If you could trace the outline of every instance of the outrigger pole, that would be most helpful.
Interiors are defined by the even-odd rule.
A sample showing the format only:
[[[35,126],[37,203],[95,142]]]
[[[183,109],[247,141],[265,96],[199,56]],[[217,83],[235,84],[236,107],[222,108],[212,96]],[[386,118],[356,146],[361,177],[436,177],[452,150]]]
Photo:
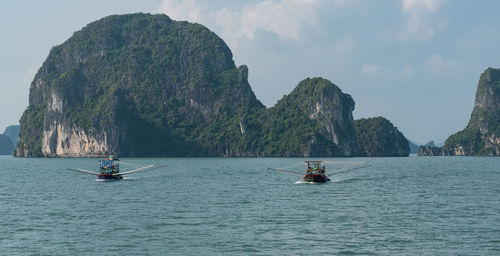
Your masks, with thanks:
[[[338,169],[338,171],[334,171],[327,173],[327,176],[332,175],[338,174],[341,173],[355,170],[371,166],[372,165],[362,165],[366,162],[362,162],[354,166],[347,167]]]
[[[267,168],[267,169],[276,171],[286,173],[292,174],[300,176],[302,176],[305,174],[290,171],[279,169],[271,168]]]
[[[155,166],[153,165],[148,165],[150,166],[146,166],[129,171],[124,172],[114,173],[113,176],[124,175],[135,173],[136,173],[148,170],[152,170],[164,167],[167,165],[158,166],[154,168],[151,168]]]
[[[68,170],[74,171],[81,172],[94,175],[99,175],[99,173],[83,169],[79,168],[73,169],[69,169],[68,167],[67,171]]]

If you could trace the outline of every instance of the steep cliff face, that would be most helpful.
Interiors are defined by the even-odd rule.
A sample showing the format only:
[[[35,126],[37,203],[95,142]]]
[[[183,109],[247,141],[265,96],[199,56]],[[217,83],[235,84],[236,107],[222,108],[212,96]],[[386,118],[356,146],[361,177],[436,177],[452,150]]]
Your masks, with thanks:
[[[117,132],[108,128],[108,129],[97,120],[93,121],[95,126],[78,126],[65,118],[65,106],[64,101],[71,101],[71,98],[66,98],[62,95],[58,95],[59,91],[55,88],[51,91],[44,117],[43,129],[41,145],[41,154],[50,157],[60,156],[73,157],[96,156],[103,155],[109,152],[115,152],[120,144],[108,142],[108,135]]]
[[[382,117],[375,117],[377,118],[372,118],[356,120],[354,124],[357,145],[360,151],[359,156],[379,157],[394,156],[409,156],[410,150],[408,141],[405,137],[390,121]]]
[[[354,100],[329,81],[321,78],[305,79],[288,95],[267,110],[255,96],[248,82],[248,68],[244,66],[236,67],[229,49],[222,39],[201,25],[174,21],[164,15],[133,14],[110,16],[89,24],[62,44],[53,48],[31,84],[29,104],[20,121],[20,138],[15,155],[25,157],[76,157],[99,156],[112,153],[124,156],[346,156],[367,155],[358,149],[352,115]]]
[[[500,69],[487,68],[481,75],[479,80],[476,94],[474,107],[468,124],[464,130],[450,136],[446,141],[444,146],[440,148],[432,148],[431,152],[425,148],[421,149],[419,155],[439,155],[462,156],[485,155],[493,156],[494,155],[500,155]]]

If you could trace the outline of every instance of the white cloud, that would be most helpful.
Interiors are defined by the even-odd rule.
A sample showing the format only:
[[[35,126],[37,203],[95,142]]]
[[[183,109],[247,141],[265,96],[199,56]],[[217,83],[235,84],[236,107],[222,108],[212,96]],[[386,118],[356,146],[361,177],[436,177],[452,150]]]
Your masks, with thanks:
[[[456,62],[451,60],[447,60],[435,53],[432,57],[426,60],[426,63],[429,69],[432,73],[439,73],[450,70],[456,66]]]
[[[409,19],[404,30],[399,34],[399,38],[404,41],[406,40],[413,39],[419,42],[425,42],[436,33],[436,27],[442,29],[444,24],[447,22],[440,20],[437,25],[433,24],[432,19],[432,14],[436,12],[442,5],[446,0],[402,0],[402,5],[404,12],[409,13]]]
[[[380,66],[371,64],[366,64],[362,67],[361,71],[363,75],[367,75],[372,76],[376,75],[380,72],[381,68]]]
[[[290,40],[299,40],[302,30],[308,27],[314,27],[318,24],[317,17],[317,12],[321,2],[320,0],[281,0],[279,1],[267,0],[257,4],[248,5],[239,10],[234,11],[226,9],[223,9],[217,12],[215,17],[216,21],[216,25],[222,28],[222,36],[232,45],[237,45],[238,40],[253,39],[257,30],[263,30],[274,33],[283,39]]]
[[[175,20],[183,20],[200,23],[202,21],[204,12],[199,4],[194,0],[163,0],[158,10],[159,13],[163,13],[167,15],[171,18]]]
[[[341,7],[349,5],[358,5],[361,3],[357,0],[327,0],[329,1],[323,0],[322,3],[323,3],[327,6],[332,7]]]
[[[403,9],[406,11],[412,11],[416,9],[420,9],[423,8],[433,12],[437,11],[439,8],[446,0],[404,0],[402,1]]]
[[[354,50],[355,46],[355,42],[352,38],[348,37],[342,37],[334,43],[331,49],[333,54],[337,55],[341,55],[346,54]]]
[[[414,71],[414,68],[411,66],[406,66],[402,68],[401,73],[402,74],[406,76],[410,76],[413,75]]]
[[[184,20],[201,23],[210,27],[212,24],[220,34],[220,35],[233,49],[237,47],[239,40],[252,40],[259,29],[273,33],[286,40],[300,40],[302,32],[307,28],[312,28],[318,26],[318,12],[321,6],[326,4],[329,5],[341,6],[347,4],[345,0],[337,0],[333,2],[329,2],[324,0],[267,0],[254,4],[249,4],[237,10],[232,10],[225,8],[215,11],[208,10],[204,8],[195,0],[164,0],[157,12],[166,14],[175,20]]]

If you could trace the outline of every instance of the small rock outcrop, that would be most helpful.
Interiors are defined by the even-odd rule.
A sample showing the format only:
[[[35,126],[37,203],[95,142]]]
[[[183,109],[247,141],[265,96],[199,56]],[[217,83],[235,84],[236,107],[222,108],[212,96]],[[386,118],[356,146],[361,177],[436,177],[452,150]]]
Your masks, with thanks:
[[[443,155],[441,147],[430,146],[424,145],[425,146],[421,146],[418,148],[417,155],[422,156],[438,156]]]
[[[359,156],[377,157],[396,156],[409,156],[410,150],[408,141],[405,137],[390,121],[383,117],[377,117],[375,118],[361,119],[354,122],[355,133],[357,146],[360,151]]]
[[[431,141],[430,141],[423,146],[433,147],[437,147],[436,146],[433,140]]]

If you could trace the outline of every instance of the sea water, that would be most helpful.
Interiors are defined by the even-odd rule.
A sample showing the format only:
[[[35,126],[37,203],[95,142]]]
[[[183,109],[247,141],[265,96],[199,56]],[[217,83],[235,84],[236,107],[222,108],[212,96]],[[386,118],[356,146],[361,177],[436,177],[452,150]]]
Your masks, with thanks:
[[[500,157],[420,157],[394,158],[323,158],[333,163],[326,166],[338,168],[333,161],[352,162],[366,161],[369,167],[331,176],[332,182],[324,184],[295,184],[301,177],[272,171],[266,168],[289,168],[304,173],[303,161],[312,159],[290,158],[176,158],[122,159],[121,171],[151,164],[167,166],[165,168],[131,175],[119,182],[96,182],[92,175],[66,170],[73,167],[96,171],[98,159],[31,159],[0,157],[0,255],[500,255]]]

